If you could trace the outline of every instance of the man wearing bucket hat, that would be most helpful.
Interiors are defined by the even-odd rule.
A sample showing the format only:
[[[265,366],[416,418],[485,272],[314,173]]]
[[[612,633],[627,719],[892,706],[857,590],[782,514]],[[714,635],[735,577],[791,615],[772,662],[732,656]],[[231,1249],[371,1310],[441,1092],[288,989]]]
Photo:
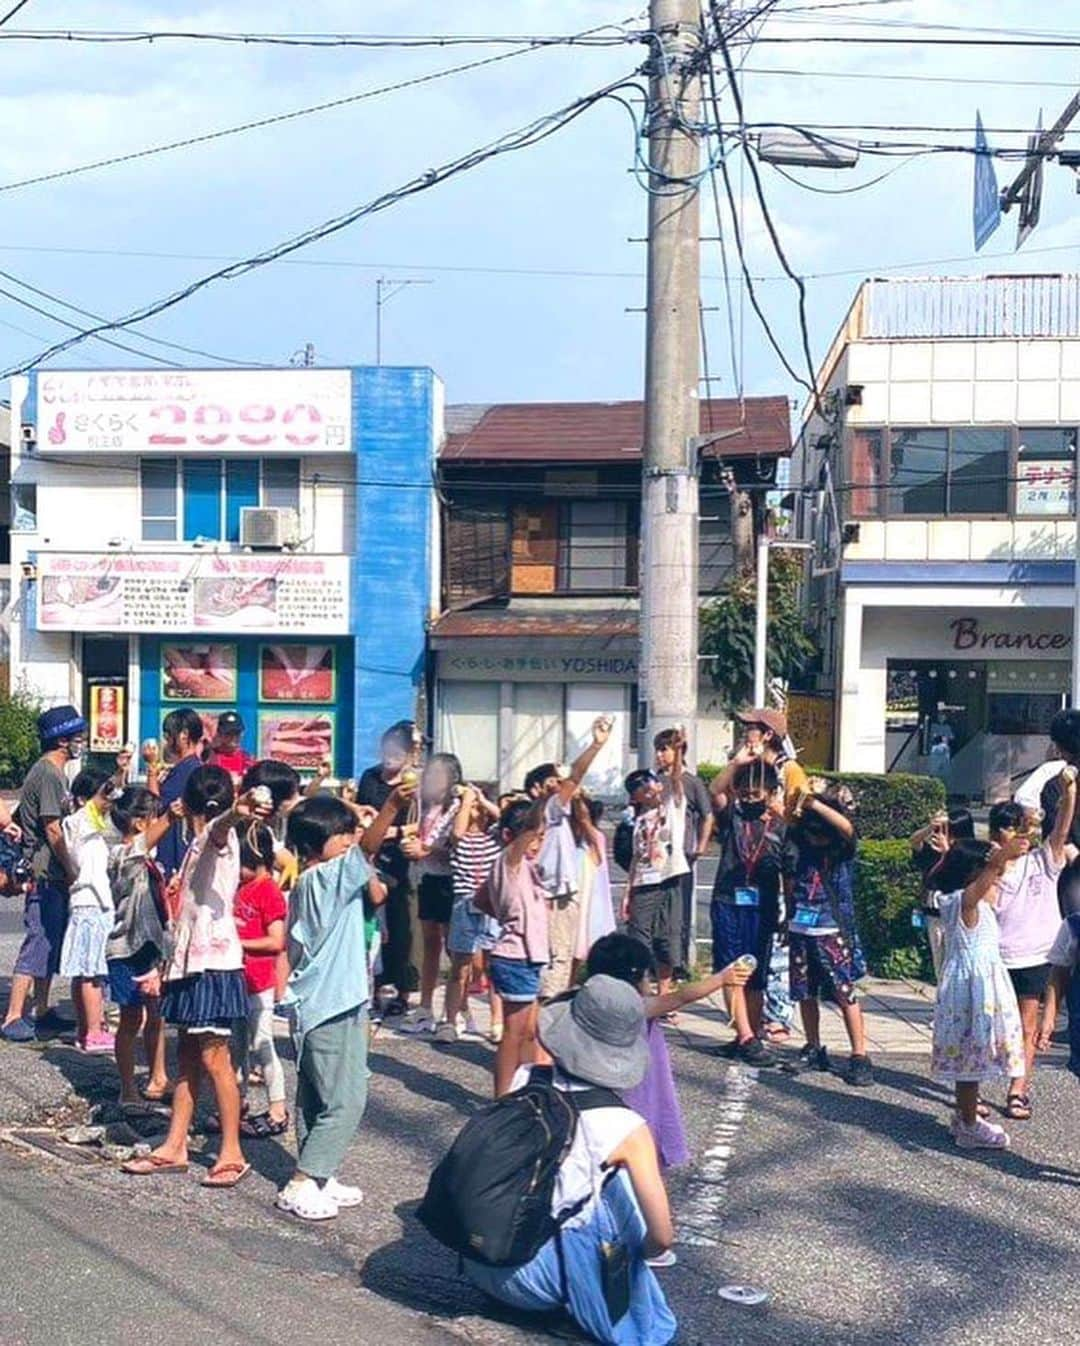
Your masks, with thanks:
[[[584,1331],[597,1341],[625,1346],[664,1346],[674,1338],[677,1324],[647,1259],[666,1253],[674,1238],[669,1206],[651,1133],[642,1117],[613,1098],[611,1106],[579,1107],[572,1141],[560,1164],[551,1211],[562,1228],[530,1261],[518,1267],[496,1267],[464,1259],[465,1274],[477,1287],[515,1309],[540,1312],[564,1308]],[[635,987],[605,975],[597,975],[576,992],[548,1003],[539,1013],[538,1040],[554,1063],[554,1087],[570,1095],[599,1088],[619,1092],[641,1083],[648,1061],[643,1001]],[[524,1067],[514,1084],[521,1088],[530,1076]]]
[[[0,1029],[0,1037],[9,1042],[28,1043],[42,1033],[57,1032],[66,1025],[47,1005],[52,978],[57,973],[67,918],[71,866],[63,839],[61,823],[70,806],[65,768],[83,754],[87,724],[81,715],[71,704],[48,709],[39,716],[37,724],[42,754],[24,778],[17,815],[30,856],[35,885],[25,898],[24,920],[25,936],[13,970],[7,1015]],[[33,990],[35,1019],[26,1018],[26,1004]]]

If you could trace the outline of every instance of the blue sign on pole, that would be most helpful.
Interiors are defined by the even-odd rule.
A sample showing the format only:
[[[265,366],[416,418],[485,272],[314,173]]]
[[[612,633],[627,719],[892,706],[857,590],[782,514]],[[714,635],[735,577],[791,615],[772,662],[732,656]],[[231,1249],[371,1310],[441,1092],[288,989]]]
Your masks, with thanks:
[[[980,114],[977,110],[975,140],[973,221],[975,250],[979,250],[999,225],[1001,220],[1000,198],[994,163],[985,134]]]

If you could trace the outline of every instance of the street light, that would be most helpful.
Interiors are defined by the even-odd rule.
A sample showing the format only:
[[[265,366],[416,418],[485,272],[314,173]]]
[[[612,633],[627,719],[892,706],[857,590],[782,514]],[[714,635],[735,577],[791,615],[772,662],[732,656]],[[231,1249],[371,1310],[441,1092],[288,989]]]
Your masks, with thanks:
[[[814,544],[809,541],[792,540],[762,536],[758,540],[757,558],[753,706],[761,708],[766,704],[766,662],[768,599],[769,553],[771,547],[788,550],[813,550]]]

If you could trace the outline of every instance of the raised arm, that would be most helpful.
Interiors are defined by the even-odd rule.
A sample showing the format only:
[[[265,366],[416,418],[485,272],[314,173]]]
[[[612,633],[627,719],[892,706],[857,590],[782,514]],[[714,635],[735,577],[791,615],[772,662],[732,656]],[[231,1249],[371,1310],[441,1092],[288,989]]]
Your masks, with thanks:
[[[744,986],[753,973],[748,965],[741,965],[737,960],[726,968],[700,981],[686,984],[667,994],[645,997],[645,1013],[648,1020],[660,1017],[708,997],[727,987]]]
[[[731,789],[734,777],[739,768],[759,759],[747,744],[743,744],[730,758],[726,767],[713,779],[710,790],[713,806],[716,810],[723,811],[729,806]]]
[[[1077,799],[1077,770],[1075,766],[1068,765],[1062,768],[1059,778],[1061,786],[1061,795],[1053,826],[1047,840],[1051,855],[1056,865],[1063,866],[1065,862],[1065,848],[1068,841],[1075,815]]]
[[[804,809],[812,809],[830,825],[833,829],[847,840],[852,840],[855,835],[854,825],[843,813],[831,807],[818,796],[811,795],[805,802]]]
[[[375,818],[367,827],[360,842],[361,849],[367,857],[372,858],[377,854],[392,828],[399,813],[416,791],[415,783],[405,784],[399,783],[391,792],[383,804]]]
[[[467,834],[471,819],[472,812],[478,792],[472,784],[467,784],[462,787],[459,808],[454,818],[452,834],[453,840],[460,840]]]
[[[592,741],[572,764],[569,777],[559,783],[559,794],[565,804],[571,799],[594,761],[610,738],[612,730],[612,721],[605,717],[600,717],[592,725]]]

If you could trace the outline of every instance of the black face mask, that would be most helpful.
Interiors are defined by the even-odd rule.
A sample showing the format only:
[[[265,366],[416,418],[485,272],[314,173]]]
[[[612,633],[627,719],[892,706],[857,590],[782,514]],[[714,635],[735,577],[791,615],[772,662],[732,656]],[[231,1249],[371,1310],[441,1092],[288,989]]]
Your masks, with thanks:
[[[764,817],[767,808],[766,801],[752,801],[740,802],[739,807],[740,814],[745,818],[749,820],[758,820]]]

